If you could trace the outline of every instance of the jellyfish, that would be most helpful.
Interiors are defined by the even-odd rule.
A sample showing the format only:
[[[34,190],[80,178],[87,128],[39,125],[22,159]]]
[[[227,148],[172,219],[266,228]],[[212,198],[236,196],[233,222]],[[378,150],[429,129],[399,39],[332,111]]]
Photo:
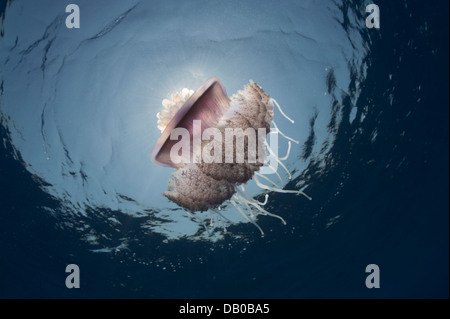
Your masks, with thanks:
[[[275,106],[283,117],[294,123],[283,111],[278,103],[273,99],[255,82],[251,81],[243,88],[229,98],[221,80],[214,77],[209,79],[196,91],[185,88],[162,101],[163,109],[157,115],[159,129],[161,133],[151,152],[151,160],[157,165],[175,168],[164,196],[184,209],[190,217],[195,218],[194,212],[210,212],[210,224],[213,228],[216,219],[226,233],[225,221],[232,223],[221,211],[222,205],[227,201],[247,220],[257,227],[263,237],[264,233],[256,221],[258,215],[271,216],[280,219],[282,223],[286,224],[285,220],[280,216],[270,212],[263,208],[267,203],[269,195],[265,194],[264,201],[258,201],[247,192],[246,183],[253,179],[258,187],[269,192],[300,194],[310,199],[302,190],[284,190],[280,184],[259,171],[265,165],[283,182],[277,168],[282,166],[291,180],[291,174],[283,162],[288,158],[292,143],[300,143],[280,131],[274,120]],[[279,134],[288,141],[288,149],[285,157],[278,157],[277,151],[272,149],[267,141],[267,134]],[[208,229],[204,220],[199,220],[204,226]]]

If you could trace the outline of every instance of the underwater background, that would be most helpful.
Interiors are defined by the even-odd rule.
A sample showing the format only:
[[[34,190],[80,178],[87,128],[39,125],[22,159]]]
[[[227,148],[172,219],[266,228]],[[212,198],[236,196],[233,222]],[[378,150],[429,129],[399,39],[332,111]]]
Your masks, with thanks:
[[[0,2],[1,31],[0,46],[0,298],[449,298],[449,94],[448,1],[377,1],[380,11],[380,29],[365,26],[367,1],[96,1],[13,0]],[[287,163],[292,179],[279,170],[286,189],[303,189],[313,200],[291,194],[270,193],[267,210],[283,217],[288,225],[265,215],[256,220],[266,236],[225,203],[224,212],[235,224],[208,230],[163,196],[172,170],[154,165],[150,160],[150,152],[159,135],[155,118],[163,99],[184,87],[195,90],[212,75],[221,78],[230,96],[253,79],[295,120],[294,125],[275,112],[275,120],[282,131],[301,142],[293,145]],[[68,289],[65,284],[67,264],[77,264],[80,269],[80,289]],[[76,3],[80,10],[80,28],[66,28],[66,5]],[[368,264],[378,264],[380,271],[380,288],[368,289],[365,284]],[[280,136],[280,155],[286,153],[286,144]],[[263,198],[261,191],[248,185],[256,197]],[[208,213],[197,214],[197,218],[209,220]]]

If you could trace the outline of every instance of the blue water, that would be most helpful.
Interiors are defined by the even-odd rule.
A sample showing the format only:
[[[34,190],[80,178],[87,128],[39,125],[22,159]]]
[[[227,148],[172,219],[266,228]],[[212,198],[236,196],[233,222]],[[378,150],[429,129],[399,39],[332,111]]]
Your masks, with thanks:
[[[1,117],[0,190],[0,298],[449,298],[449,197],[448,2],[441,1],[432,5],[422,1],[377,1],[381,14],[380,30],[364,28],[365,6],[370,2],[344,1],[334,5],[288,2],[257,2],[259,6],[230,2],[191,2],[183,6],[173,1],[154,3],[134,1],[101,9],[105,1],[79,2],[82,15],[80,32],[64,30],[65,1],[49,1],[46,10],[35,8],[35,18],[23,20],[34,1],[0,1],[3,22],[0,57],[0,113]],[[208,76],[222,77],[230,94],[243,86],[250,78],[263,84],[296,120],[296,126],[282,125],[289,133],[302,141],[289,160],[294,179],[286,182],[285,189],[303,188],[314,199],[271,193],[267,209],[287,219],[286,227],[274,218],[258,218],[258,224],[267,233],[263,238],[253,225],[242,222],[228,228],[228,232],[213,238],[183,215],[160,195],[159,187],[166,188],[166,171],[152,166],[148,153],[156,139],[154,112],[179,76],[195,89]],[[231,21],[228,28],[191,29],[182,22],[195,14],[200,22]],[[66,289],[66,265],[77,264],[80,268],[80,289]],[[368,289],[365,285],[367,264],[379,265],[381,288]],[[155,104],[149,115],[143,111],[141,101]],[[189,69],[191,63],[201,65],[199,75]],[[255,15],[253,24],[245,25],[250,11]],[[153,97],[141,97],[148,90]],[[100,147],[104,158],[95,153]],[[179,53],[178,44],[187,51]]]

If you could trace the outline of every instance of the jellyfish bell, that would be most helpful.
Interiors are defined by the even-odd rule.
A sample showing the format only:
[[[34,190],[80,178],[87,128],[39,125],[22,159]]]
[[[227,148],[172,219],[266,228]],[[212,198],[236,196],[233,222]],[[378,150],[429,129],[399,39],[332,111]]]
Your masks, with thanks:
[[[263,207],[268,201],[268,194],[265,195],[265,201],[261,202],[254,199],[246,192],[245,185],[249,180],[254,179],[256,185],[267,191],[302,194],[308,198],[302,191],[282,189],[280,185],[258,172],[262,166],[269,165],[281,181],[281,177],[277,172],[278,164],[285,170],[291,179],[290,173],[282,161],[288,159],[291,142],[299,143],[282,133],[273,120],[275,105],[284,117],[293,122],[290,118],[286,116],[277,102],[273,99],[258,85],[252,81],[228,99],[224,84],[217,78],[210,78],[196,91],[185,89],[173,94],[170,99],[163,100],[163,110],[157,114],[158,120],[158,127],[162,132],[151,153],[151,159],[155,164],[176,169],[169,181],[168,191],[162,194],[167,198],[186,210],[190,216],[195,217],[192,213],[208,211],[222,221],[228,220],[220,211],[220,205],[228,201],[249,221],[255,225],[263,235],[263,231],[255,222],[257,215],[266,215],[278,218],[285,224],[284,218],[266,211]],[[288,140],[288,152],[283,158],[278,157],[276,150],[272,150],[265,137],[270,133],[280,134]],[[268,162],[266,152],[273,159],[277,165],[272,165]],[[187,152],[179,158],[179,151],[187,147]],[[264,179],[269,185],[262,182],[259,178]],[[211,161],[211,152],[215,160]],[[214,137],[212,142],[208,137]]]
[[[155,145],[151,153],[151,158],[154,163],[162,166],[178,168],[184,166],[180,163],[174,163],[170,155],[171,150],[177,141],[169,137],[175,128],[185,128],[189,134],[191,142],[200,134],[208,128],[217,125],[223,114],[229,107],[229,100],[224,86],[220,79],[216,78],[210,78],[196,91],[185,89],[178,93],[172,94],[172,101],[168,100],[163,100],[163,105],[165,109],[157,114],[159,120],[158,126],[162,132]],[[194,120],[200,121],[201,125],[199,132],[194,131]]]

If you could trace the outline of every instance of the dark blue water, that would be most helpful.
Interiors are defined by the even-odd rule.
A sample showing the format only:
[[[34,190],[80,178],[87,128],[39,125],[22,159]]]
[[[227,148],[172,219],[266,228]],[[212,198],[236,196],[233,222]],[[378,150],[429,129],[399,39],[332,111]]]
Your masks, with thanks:
[[[60,221],[42,207],[59,207],[59,200],[41,189],[43,181],[29,173],[19,153],[16,157],[7,126],[1,124],[0,183],[0,298],[449,298],[449,98],[448,1],[437,1],[432,4],[422,1],[377,1],[381,11],[381,28],[371,40],[366,80],[360,84],[361,92],[356,102],[356,119],[366,110],[364,125],[360,127],[356,122],[342,121],[335,127],[336,137],[326,161],[326,169],[319,169],[313,160],[299,178],[308,180],[308,193],[315,200],[309,201],[301,197],[271,196],[270,210],[280,215],[289,214],[288,227],[280,227],[271,219],[262,219],[257,223],[268,232],[264,238],[246,223],[230,227],[229,232],[246,235],[247,240],[239,241],[230,236],[216,243],[183,239],[165,243],[162,235],[155,233],[138,234],[139,219],[116,214],[122,225],[119,234],[114,233],[93,216],[90,223],[99,232],[113,238],[137,236],[125,250],[107,254],[94,253],[91,246],[80,238],[80,232],[64,230],[56,226]],[[78,264],[81,272],[81,289],[67,289],[65,285],[65,266],[72,263]],[[379,289],[368,289],[365,285],[367,264],[378,264],[381,276]],[[348,117],[352,107],[350,97],[343,96],[341,105],[336,112]],[[343,12],[356,5],[356,1],[342,6]],[[338,215],[339,221],[329,226],[330,218]],[[356,83],[350,83],[349,92],[353,90]],[[8,94],[1,85],[0,94]],[[287,188],[295,186],[295,180]]]

